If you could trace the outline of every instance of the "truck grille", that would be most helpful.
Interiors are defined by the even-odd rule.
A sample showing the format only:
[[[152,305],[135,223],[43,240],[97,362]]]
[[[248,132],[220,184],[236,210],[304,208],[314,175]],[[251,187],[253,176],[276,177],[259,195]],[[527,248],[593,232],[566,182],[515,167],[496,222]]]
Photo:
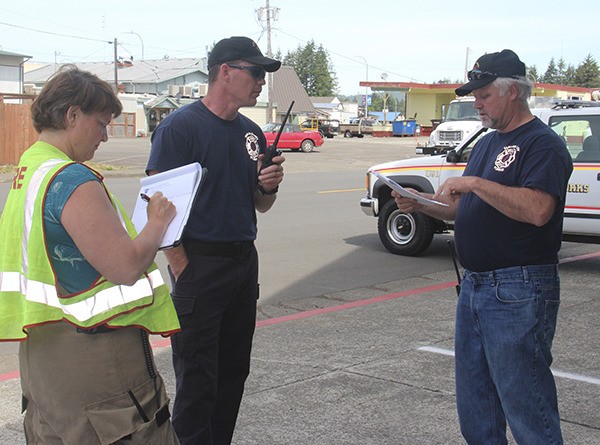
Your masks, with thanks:
[[[462,139],[462,132],[460,131],[440,131],[439,134],[439,141],[444,142],[460,142]]]

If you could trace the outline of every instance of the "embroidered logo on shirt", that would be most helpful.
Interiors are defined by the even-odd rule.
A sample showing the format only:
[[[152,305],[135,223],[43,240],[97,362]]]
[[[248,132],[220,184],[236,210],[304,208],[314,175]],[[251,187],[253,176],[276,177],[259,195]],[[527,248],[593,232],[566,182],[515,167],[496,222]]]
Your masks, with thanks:
[[[253,133],[245,133],[245,146],[251,160],[256,161],[258,158],[259,152],[258,137]]]
[[[511,146],[506,146],[503,150],[497,157],[494,166],[494,170],[501,172],[507,168],[515,161],[517,152],[521,149],[515,145]]]

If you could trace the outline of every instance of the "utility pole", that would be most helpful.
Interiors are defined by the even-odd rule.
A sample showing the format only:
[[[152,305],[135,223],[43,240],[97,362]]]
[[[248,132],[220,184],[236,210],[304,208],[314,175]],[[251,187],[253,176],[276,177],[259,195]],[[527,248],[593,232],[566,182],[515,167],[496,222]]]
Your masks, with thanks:
[[[118,94],[118,63],[117,42],[117,38],[114,38],[114,43],[113,41],[114,49],[114,80],[115,90]]]
[[[269,72],[267,77],[268,85],[268,101],[267,108],[268,120],[269,122],[273,120],[273,103],[272,99],[273,87],[272,85],[273,81],[273,73]],[[266,0],[267,24],[267,57],[272,57],[271,38],[271,12],[269,2],[269,0]]]
[[[368,120],[368,86],[365,86],[365,97],[364,95],[365,101],[365,113],[364,118]],[[360,58],[364,61],[366,69],[366,82],[368,82],[368,63],[366,59],[362,56],[358,55],[357,56],[355,56]]]
[[[470,49],[468,46],[466,49],[465,63],[464,80],[466,83],[468,80],[469,62],[469,57]]]
[[[279,8],[271,8],[270,5],[269,0],[266,0],[266,7],[257,9],[258,17],[262,21],[263,13],[266,19],[267,41],[267,57],[272,57],[271,36],[272,21],[276,21],[279,10]],[[272,99],[273,91],[273,73],[267,73],[268,102],[267,107],[267,111],[268,121],[271,122],[273,118],[273,103]]]

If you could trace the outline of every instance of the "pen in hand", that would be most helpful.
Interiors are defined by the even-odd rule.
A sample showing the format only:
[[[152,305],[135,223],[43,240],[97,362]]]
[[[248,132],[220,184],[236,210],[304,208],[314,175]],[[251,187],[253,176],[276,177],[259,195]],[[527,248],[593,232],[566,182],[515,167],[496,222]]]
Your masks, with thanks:
[[[141,193],[140,196],[145,202],[150,202],[150,197],[143,193]]]

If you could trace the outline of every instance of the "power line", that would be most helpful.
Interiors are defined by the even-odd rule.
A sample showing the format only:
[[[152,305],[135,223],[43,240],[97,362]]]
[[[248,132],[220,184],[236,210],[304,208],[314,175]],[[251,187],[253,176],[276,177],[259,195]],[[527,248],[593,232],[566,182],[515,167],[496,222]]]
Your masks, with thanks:
[[[36,29],[18,25],[16,25],[4,22],[0,22],[0,25],[3,25],[35,32],[52,35],[63,37],[73,38],[83,40],[98,42],[102,42],[110,44],[114,42],[105,40],[97,39],[73,35],[64,34]]]

